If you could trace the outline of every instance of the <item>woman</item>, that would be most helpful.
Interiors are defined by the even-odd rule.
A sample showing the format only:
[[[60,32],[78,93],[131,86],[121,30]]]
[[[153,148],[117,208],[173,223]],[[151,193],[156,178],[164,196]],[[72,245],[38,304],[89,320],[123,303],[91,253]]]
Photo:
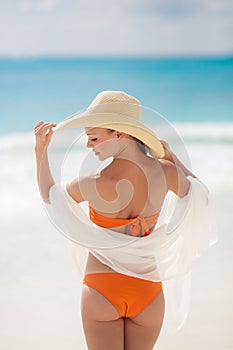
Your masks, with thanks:
[[[144,143],[145,139],[139,132],[135,138],[135,132],[127,133],[118,124],[113,128],[95,125],[91,126],[86,122],[87,147],[102,161],[112,156],[112,161],[94,177],[87,177],[81,180],[75,179],[66,185],[66,190],[71,198],[78,203],[88,200],[90,209],[90,219],[99,226],[110,228],[122,234],[127,234],[142,238],[150,234],[155,228],[166,194],[170,190],[181,198],[187,195],[190,185],[187,176],[195,177],[177,158],[171,151],[166,141],[156,141],[157,151],[162,143],[162,157],[153,157],[146,152],[150,145]],[[164,314],[164,299],[162,283],[138,278],[117,272],[112,268],[99,260],[90,252],[88,257],[83,284],[81,309],[84,329],[88,349],[93,350],[112,349],[121,350],[146,350],[152,349],[159,335],[162,326]],[[47,149],[57,124],[40,121],[35,126],[36,143],[35,148],[37,163],[37,175],[40,192],[44,202],[50,203],[49,192],[54,183],[48,163]],[[92,103],[91,108],[98,106],[102,107],[108,102],[108,111],[115,108],[114,102],[126,105],[141,107],[139,101],[123,92],[105,91],[98,95]],[[68,119],[64,121],[72,124],[75,118]]]

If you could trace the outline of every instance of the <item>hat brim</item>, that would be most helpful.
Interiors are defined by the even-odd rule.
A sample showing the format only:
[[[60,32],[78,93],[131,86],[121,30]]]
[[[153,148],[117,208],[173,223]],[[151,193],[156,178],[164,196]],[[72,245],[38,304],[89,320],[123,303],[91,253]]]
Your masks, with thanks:
[[[99,113],[95,112],[93,113],[86,110],[86,111],[75,114],[65,119],[59,123],[53,129],[54,132],[61,130],[72,128],[83,127],[98,127],[111,129],[123,132],[136,138],[144,143],[149,149],[152,155],[158,158],[162,158],[164,155],[164,150],[162,144],[152,130],[147,127],[139,121],[131,117],[126,116],[118,113]]]

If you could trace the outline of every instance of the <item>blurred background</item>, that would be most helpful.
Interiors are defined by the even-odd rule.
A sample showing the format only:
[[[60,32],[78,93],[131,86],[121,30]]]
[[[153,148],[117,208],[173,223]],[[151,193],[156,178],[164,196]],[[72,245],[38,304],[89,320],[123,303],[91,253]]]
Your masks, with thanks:
[[[50,223],[42,207],[36,183],[33,126],[39,120],[58,121],[87,107],[96,94],[103,90],[122,90],[137,97],[143,105],[160,113],[170,124],[181,138],[189,155],[193,171],[209,186],[214,204],[219,238],[218,242],[194,264],[190,313],[184,326],[177,334],[167,334],[164,329],[155,348],[159,350],[166,349],[233,350],[233,340],[231,326],[233,321],[232,238],[230,220],[233,191],[233,23],[233,2],[229,0],[108,0],[12,0],[6,1],[0,0],[0,158],[1,162],[0,179],[0,233],[1,237],[0,254],[0,349],[8,350],[19,349],[86,349],[79,315],[80,279],[67,248],[67,242]]]

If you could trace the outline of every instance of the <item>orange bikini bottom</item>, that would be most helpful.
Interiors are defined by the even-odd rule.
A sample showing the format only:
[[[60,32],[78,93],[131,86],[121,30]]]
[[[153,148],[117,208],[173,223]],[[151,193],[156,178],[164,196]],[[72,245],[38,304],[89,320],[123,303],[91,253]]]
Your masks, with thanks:
[[[95,273],[86,275],[83,280],[83,284],[84,284],[96,290],[104,296],[108,300],[112,303],[119,313],[120,317],[127,317],[132,318],[139,314],[139,313],[155,299],[162,290],[162,282],[154,282],[133,277],[117,273]]]

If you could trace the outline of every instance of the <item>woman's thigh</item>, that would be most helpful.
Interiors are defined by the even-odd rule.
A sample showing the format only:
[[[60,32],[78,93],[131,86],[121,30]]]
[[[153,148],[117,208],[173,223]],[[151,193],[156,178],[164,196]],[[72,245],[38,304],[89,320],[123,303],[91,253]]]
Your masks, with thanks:
[[[104,296],[94,289],[88,286],[84,285],[82,290],[81,309],[83,325],[85,335],[87,344],[89,350],[98,350],[102,349],[115,350],[124,350],[124,320],[119,317],[119,313],[115,308]]]
[[[152,350],[155,343],[160,333],[162,326],[164,315],[165,305],[163,291],[139,314],[133,318],[129,318],[125,319],[125,350]]]

